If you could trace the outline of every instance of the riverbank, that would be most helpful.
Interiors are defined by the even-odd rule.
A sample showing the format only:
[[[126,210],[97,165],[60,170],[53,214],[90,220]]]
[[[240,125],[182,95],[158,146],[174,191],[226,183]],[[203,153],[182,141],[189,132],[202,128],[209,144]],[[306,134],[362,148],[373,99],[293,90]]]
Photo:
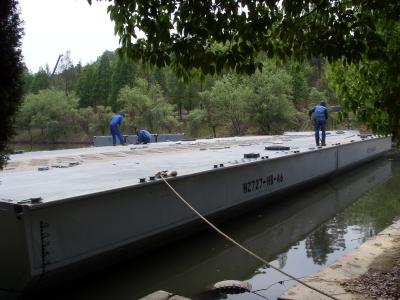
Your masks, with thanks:
[[[341,300],[354,299],[400,299],[400,219],[373,238],[364,243],[357,249],[347,254],[325,269],[306,278],[303,281]],[[328,298],[302,285],[297,285],[277,298],[281,300],[308,300],[326,299]]]

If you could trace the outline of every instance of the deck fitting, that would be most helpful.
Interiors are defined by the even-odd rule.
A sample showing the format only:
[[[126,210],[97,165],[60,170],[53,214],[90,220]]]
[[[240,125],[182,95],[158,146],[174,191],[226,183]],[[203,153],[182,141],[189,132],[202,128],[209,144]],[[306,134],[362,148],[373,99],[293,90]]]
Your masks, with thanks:
[[[19,204],[23,204],[28,203],[35,204],[39,203],[43,200],[42,197],[31,197],[31,198],[18,201],[17,203]]]
[[[278,151],[283,151],[290,150],[290,147],[289,146],[277,145],[270,145],[272,146],[267,146],[266,145],[265,150],[277,151],[280,150]]]
[[[139,178],[139,182],[142,183],[146,182],[146,178]]]
[[[39,203],[43,200],[42,197],[32,197],[31,196],[30,201],[32,204]]]
[[[244,153],[244,158],[256,158],[260,157],[260,154],[258,153],[246,153],[245,155]]]

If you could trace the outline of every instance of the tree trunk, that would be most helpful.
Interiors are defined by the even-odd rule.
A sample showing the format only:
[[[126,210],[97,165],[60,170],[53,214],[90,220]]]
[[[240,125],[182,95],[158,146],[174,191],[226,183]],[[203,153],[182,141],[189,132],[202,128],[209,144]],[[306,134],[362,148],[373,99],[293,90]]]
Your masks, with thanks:
[[[212,126],[213,134],[214,138],[216,138],[217,137],[216,132],[216,126]]]
[[[32,150],[33,140],[32,132],[31,127],[28,128],[28,132],[30,139],[30,150]]]
[[[179,118],[181,122],[183,118],[182,117],[182,105],[180,102],[178,108],[179,106]]]

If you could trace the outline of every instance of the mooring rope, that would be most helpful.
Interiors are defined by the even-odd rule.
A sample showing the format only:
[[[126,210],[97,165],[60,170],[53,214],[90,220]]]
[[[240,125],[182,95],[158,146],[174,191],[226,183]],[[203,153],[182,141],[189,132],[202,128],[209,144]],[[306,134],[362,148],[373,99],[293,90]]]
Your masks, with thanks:
[[[275,267],[265,260],[250,250],[233,239],[223,232],[207,219],[186,201],[167,181],[160,171],[160,177],[164,182],[179,199],[191,210],[200,218],[207,224],[212,228],[219,234],[232,243],[250,255],[262,262],[268,267],[273,269],[288,277],[301,284],[327,297],[336,300],[340,300],[322,291],[287,273],[276,267]]]

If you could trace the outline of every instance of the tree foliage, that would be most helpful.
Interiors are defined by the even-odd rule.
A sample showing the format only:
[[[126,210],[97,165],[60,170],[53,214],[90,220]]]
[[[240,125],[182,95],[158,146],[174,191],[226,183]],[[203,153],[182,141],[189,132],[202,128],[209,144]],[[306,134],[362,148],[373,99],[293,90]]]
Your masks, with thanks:
[[[185,83],[180,80],[176,76],[170,68],[164,68],[166,91],[169,97],[170,103],[177,105],[180,120],[184,119],[183,118],[183,110],[190,111],[195,108],[196,108],[200,100],[199,94],[202,90],[203,84],[198,80],[194,78]]]
[[[216,138],[217,136],[217,128],[223,125],[222,111],[218,109],[217,105],[215,105],[215,100],[211,95],[210,91],[204,91],[199,94],[200,98],[200,108],[195,109],[188,115],[189,127],[192,134],[196,135],[200,130],[205,125],[212,130],[213,137]]]
[[[93,100],[95,105],[100,105],[105,106],[109,104],[109,98],[111,90],[111,68],[110,61],[107,51],[101,57],[99,66],[96,71],[95,75],[95,79],[92,84],[93,88]]]
[[[0,170],[4,163],[7,143],[14,132],[13,127],[16,112],[22,99],[23,87],[23,68],[21,50],[21,39],[23,32],[17,5],[17,1],[13,0],[5,0],[0,2]]]
[[[210,93],[206,96],[213,100],[214,109],[217,113],[218,119],[223,122],[229,122],[233,135],[242,135],[244,127],[247,122],[249,115],[245,113],[247,109],[248,102],[252,96],[252,91],[248,86],[248,80],[243,80],[238,76],[231,74],[225,76],[220,80],[218,80],[208,93]]]
[[[62,55],[54,75],[51,77],[52,82],[52,86],[56,87],[65,91],[66,96],[67,95],[76,89],[77,79],[81,71],[81,64],[79,63],[75,67],[70,57],[70,51],[66,51],[66,53]],[[48,85],[46,88],[50,87]]]
[[[127,122],[130,129],[137,128],[146,128],[153,132],[160,130],[161,128],[165,128],[170,131],[177,123],[174,112],[174,108],[172,104],[167,103],[163,95],[160,85],[156,84],[149,84],[145,79],[139,79],[135,81],[135,86],[131,88],[127,86],[121,89],[117,101],[124,112],[128,114],[128,118]]]
[[[262,69],[263,62],[258,54],[263,53],[270,57],[283,59],[294,58],[300,60],[305,58],[314,59],[320,68],[324,58],[330,62],[341,60],[345,65],[358,64],[355,68],[366,68],[368,62],[390,66],[392,59],[390,53],[393,45],[389,28],[400,19],[400,1],[353,0],[349,1],[281,0],[263,1],[232,0],[210,1],[187,1],[169,0],[163,1],[119,0],[110,5],[108,9],[111,18],[115,23],[115,31],[120,37],[120,52],[144,63],[160,67],[171,66],[179,77],[188,78],[194,69],[204,74],[222,74],[226,68],[234,70],[238,73],[252,74]],[[351,102],[344,105],[363,107],[363,111],[356,114],[363,121],[369,123],[371,128],[380,132],[387,132],[390,126],[393,133],[398,126],[398,105],[394,96],[388,96],[383,102],[387,113],[381,113],[372,118],[361,97],[352,97]],[[302,99],[306,91],[302,88],[302,84],[299,80],[292,93],[298,108],[308,106]],[[397,82],[398,66],[394,63],[395,68],[383,70],[396,74],[392,79]],[[371,83],[371,79],[360,78],[366,86]],[[333,100],[335,96],[330,92],[326,95]],[[145,37],[138,36],[139,32],[144,33]],[[318,90],[322,91],[322,86],[317,86]],[[323,79],[320,84],[327,83]]]
[[[49,141],[73,138],[74,141],[89,141],[93,135],[108,135],[108,124],[112,114],[122,110],[128,115],[123,124],[123,132],[133,133],[134,127],[148,129],[154,132],[169,132],[188,129],[193,136],[220,136],[229,134],[240,135],[248,133],[278,133],[290,129],[306,129],[309,124],[304,110],[308,108],[306,104],[319,102],[321,93],[312,86],[310,94],[310,82],[315,82],[323,92],[325,85],[320,85],[324,60],[314,67],[305,62],[301,63],[292,60],[285,63],[261,55],[263,66],[262,72],[257,72],[251,76],[227,72],[222,76],[206,76],[205,80],[201,80],[200,72],[191,72],[194,76],[186,83],[180,80],[169,66],[162,69],[147,67],[105,51],[95,62],[84,66],[67,61],[64,67],[60,67],[49,81],[51,90],[66,94],[65,84],[68,79],[68,96],[78,99],[78,107],[74,107],[74,114],[70,116],[73,125],[65,124],[68,134],[55,132],[53,139],[49,138],[47,126],[38,127],[38,122],[32,124],[27,113],[18,115],[19,141],[26,141],[26,133],[33,138],[33,142],[45,140]],[[48,74],[44,68],[33,74],[25,72],[27,95],[35,94],[48,99],[49,89],[38,88],[32,91],[32,80]],[[102,85],[107,86],[111,81],[111,88],[106,105],[99,105],[97,94]],[[102,60],[106,62],[109,81],[98,80]],[[49,117],[41,123],[48,122],[52,129],[57,128],[57,124],[51,124]],[[44,109],[43,114],[52,112],[48,109]],[[28,107],[24,105],[20,111],[25,111]],[[68,78],[64,76],[68,73],[74,75]],[[40,106],[41,102],[36,100],[35,105]],[[308,80],[311,75],[313,80]]]
[[[48,68],[46,70],[41,67],[40,67],[38,72],[32,76],[32,80],[31,82],[30,89],[33,93],[37,93],[41,90],[46,89],[50,87],[50,76]]]
[[[327,98],[325,94],[317,89],[318,88],[312,87],[309,93],[309,99],[313,105],[320,103],[322,101],[326,101]]]
[[[211,1],[147,0],[116,0],[108,9],[111,18],[115,23],[115,31],[120,37],[121,51],[126,53],[130,57],[160,67],[172,65],[179,76],[186,76],[191,69],[199,69],[205,74],[221,73],[225,66],[239,73],[253,74],[257,68],[261,69],[262,63],[257,60],[257,56],[262,50],[270,57],[274,56],[282,58],[293,57],[301,58],[322,55],[330,60],[345,57],[347,62],[359,61],[364,52],[370,57],[379,57],[381,46],[384,42],[374,27],[372,14],[381,14],[388,20],[398,19],[400,4],[396,1],[355,0],[351,1],[279,0],[264,1],[232,0]],[[139,37],[138,32],[144,33],[145,37]],[[224,47],[214,48],[215,43]]]
[[[96,76],[96,69],[95,65],[87,65],[83,67],[77,83],[76,93],[79,98],[79,106],[82,107],[95,106],[96,104],[94,98],[95,97],[94,92],[94,84]]]
[[[93,118],[89,124],[91,129],[95,132],[99,132],[103,135],[105,135],[109,134],[109,123],[111,118],[114,113],[112,111],[111,107],[107,106],[102,106],[100,105],[93,108],[94,116]]]
[[[109,101],[112,106],[113,104],[113,109],[118,110],[117,104],[117,100],[118,94],[121,88],[127,85],[128,86],[132,87],[135,77],[137,71],[137,67],[135,63],[123,57],[117,57],[116,61],[115,66],[112,73],[111,82],[110,98]]]
[[[60,90],[48,89],[46,90],[42,90],[37,94],[30,94],[26,95],[23,102],[17,117],[17,126],[21,129],[26,129],[31,133],[33,129],[37,129],[41,131],[43,137],[49,142],[55,142],[60,136],[64,136],[76,128],[77,113],[76,110],[78,104],[78,100],[74,97],[65,95],[64,91]]]
[[[295,110],[293,101],[294,81],[293,77],[283,68],[277,68],[274,63],[265,64],[262,72],[257,72],[250,78],[249,83],[251,86],[254,94],[248,101],[248,105],[250,114],[254,123],[259,127],[261,132],[271,134],[281,133],[286,129],[293,127],[293,117]]]
[[[375,25],[379,28],[387,46],[382,53],[382,59],[378,60],[365,59],[358,64],[348,66],[338,62],[331,65],[328,73],[328,77],[332,85],[336,90],[346,110],[354,112],[358,119],[365,123],[375,132],[382,134],[388,134],[392,133],[395,137],[399,137],[400,133],[400,64],[399,60],[400,46],[400,21],[390,23],[377,20]]]
[[[241,135],[245,133],[247,128],[252,126],[257,128],[257,132],[267,134],[281,133],[285,130],[295,127],[294,120],[297,118],[293,98],[294,91],[297,86],[299,78],[295,78],[288,70],[290,66],[283,66],[279,67],[273,62],[268,63],[264,61],[264,66],[262,72],[257,71],[256,73],[250,76],[240,76],[236,74],[228,74],[216,81],[213,87],[201,93],[201,109],[194,110],[189,116],[190,129],[194,132],[198,132],[202,122],[212,129],[215,137],[217,128],[230,123],[231,133],[237,135]],[[303,81],[305,81],[305,77],[303,73]],[[306,91],[304,91],[304,97],[306,97]]]
[[[307,108],[309,103],[307,103],[308,97],[310,92],[309,90],[309,86],[307,82],[307,76],[313,72],[312,67],[304,62],[300,63],[295,61],[291,61],[291,62],[284,65],[286,70],[292,78],[293,92],[292,90],[293,96],[293,103],[295,104],[296,108],[300,110],[304,108]]]

